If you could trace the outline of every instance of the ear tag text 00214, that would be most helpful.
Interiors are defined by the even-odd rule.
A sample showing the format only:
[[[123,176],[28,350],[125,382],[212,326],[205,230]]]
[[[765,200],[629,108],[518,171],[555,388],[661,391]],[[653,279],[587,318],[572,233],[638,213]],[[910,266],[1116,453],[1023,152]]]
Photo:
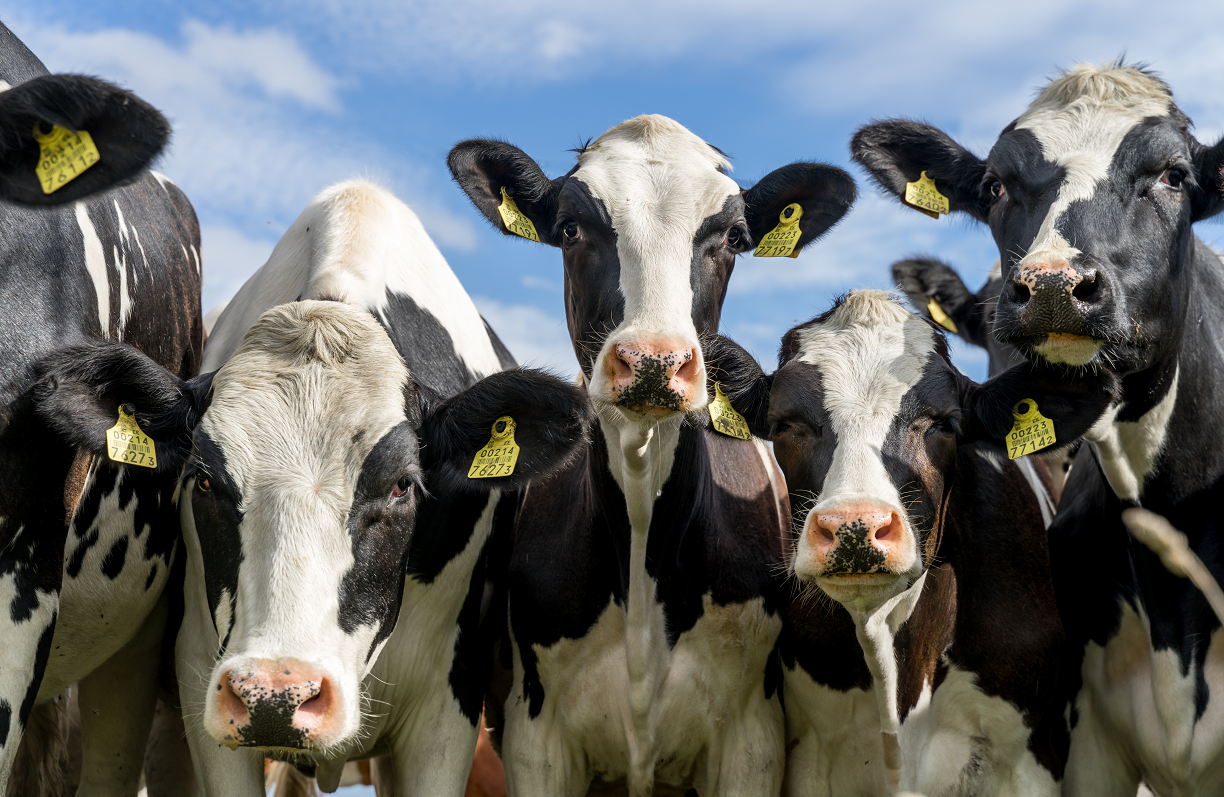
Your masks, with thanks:
[[[477,452],[468,473],[468,479],[501,477],[513,474],[520,450],[515,441],[514,434],[516,423],[510,416],[502,416],[495,421],[489,442]]]
[[[34,136],[40,147],[40,154],[35,170],[44,194],[51,194],[100,161],[100,155],[89,133],[84,131],[71,131],[54,124],[50,133],[45,135],[40,132],[38,124],[34,125]]]
[[[498,207],[500,215],[507,230],[512,233],[539,243],[538,234],[532,221],[520,211],[506,189],[502,186],[501,190],[502,202]]]
[[[116,424],[106,432],[106,445],[108,457],[113,461],[125,464],[151,468],[157,468],[154,442],[140,429],[132,411],[127,410],[131,405],[121,405],[118,410],[118,419]]]
[[[927,309],[934,321],[941,326],[954,334],[958,332],[957,326],[952,320],[943,310],[935,298],[931,297],[929,301]]]
[[[1030,399],[1021,399],[1013,409],[1014,424],[1006,439],[1009,459],[1013,459],[1047,448],[1056,442],[1055,432],[1053,423],[1039,412],[1036,402]]]
[[[786,206],[779,215],[779,224],[772,230],[764,236],[754,252],[754,257],[797,257],[799,253],[793,250],[802,234],[798,223],[803,213],[802,208],[799,204],[793,203]]]
[[[714,429],[722,434],[736,438],[746,440],[751,439],[752,436],[746,421],[742,415],[736,411],[721,390],[720,383],[715,382],[715,397],[708,406],[710,416]]]
[[[917,210],[933,218],[938,219],[940,214],[948,214],[950,210],[950,201],[938,191],[932,178],[928,176],[926,171],[922,171],[919,181],[906,183],[904,198],[904,203]]]

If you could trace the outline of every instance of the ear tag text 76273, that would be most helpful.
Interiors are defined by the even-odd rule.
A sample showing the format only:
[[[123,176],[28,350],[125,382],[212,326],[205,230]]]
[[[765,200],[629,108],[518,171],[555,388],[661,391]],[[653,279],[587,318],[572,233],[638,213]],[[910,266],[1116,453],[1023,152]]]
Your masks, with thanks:
[[[708,405],[709,412],[714,429],[722,434],[736,438],[746,440],[751,439],[752,436],[746,421],[742,415],[736,411],[721,390],[720,383],[715,382],[715,397]]]
[[[791,203],[784,208],[779,215],[779,224],[762,238],[754,253],[755,257],[797,257],[798,253],[794,250],[801,236],[799,221],[803,213],[802,208],[798,203]]]
[[[506,189],[502,186],[501,191],[502,201],[498,208],[500,215],[507,230],[512,233],[539,243],[539,237],[532,221],[520,211]]]
[[[935,298],[931,297],[929,301],[927,309],[932,319],[941,326],[954,334],[958,332],[957,326],[954,322],[943,310]]]
[[[477,452],[468,473],[468,479],[501,477],[513,474],[520,450],[515,441],[514,434],[516,423],[510,416],[501,416],[493,424],[491,437],[488,443]]]
[[[35,170],[44,194],[51,194],[100,161],[100,155],[89,133],[84,131],[71,131],[54,124],[50,133],[42,134],[35,123],[34,136],[40,147],[40,154]]]
[[[904,203],[932,218],[938,219],[940,214],[948,214],[950,210],[950,204],[948,199],[938,191],[932,178],[928,176],[926,171],[922,171],[919,181],[906,183],[904,198]]]
[[[157,468],[154,442],[140,428],[135,419],[131,405],[119,405],[117,423],[106,432],[106,446],[108,457],[115,462],[151,468]]]
[[[1013,409],[1014,424],[1006,439],[1009,459],[1013,459],[1047,448],[1056,442],[1055,432],[1053,422],[1041,414],[1035,401],[1028,399],[1021,399]]]

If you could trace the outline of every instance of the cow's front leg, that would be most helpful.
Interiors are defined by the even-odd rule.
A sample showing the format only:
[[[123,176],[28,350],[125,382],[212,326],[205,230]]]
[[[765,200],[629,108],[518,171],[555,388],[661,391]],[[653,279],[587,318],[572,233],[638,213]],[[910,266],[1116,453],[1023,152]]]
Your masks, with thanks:
[[[728,722],[719,747],[709,753],[717,758],[706,768],[712,775],[708,784],[696,784],[698,793],[712,797],[775,797],[780,794],[786,766],[784,717],[777,696],[765,699],[763,683],[756,687],[757,696],[750,700],[744,714],[736,721]]]
[[[392,745],[391,765],[393,770],[390,780],[395,784],[394,797],[462,797],[465,791],[478,736],[478,727],[462,713],[448,686],[443,684],[437,693],[422,701],[413,711],[411,716],[398,731]],[[384,759],[379,765],[382,770],[388,762]],[[380,790],[379,797],[390,797]]]
[[[522,692],[521,679],[507,701],[502,746],[502,755],[508,793],[512,797],[580,797],[587,793],[590,780],[582,766],[581,757],[571,750],[565,737],[566,729],[558,724],[556,716],[548,707],[535,719],[530,718],[527,703],[518,699]]]

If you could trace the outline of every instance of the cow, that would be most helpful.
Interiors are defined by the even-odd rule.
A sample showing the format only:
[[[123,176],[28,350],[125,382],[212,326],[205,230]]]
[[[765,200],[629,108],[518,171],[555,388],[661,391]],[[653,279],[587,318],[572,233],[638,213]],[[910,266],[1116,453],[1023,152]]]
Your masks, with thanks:
[[[535,240],[562,249],[567,321],[583,384],[598,413],[598,429],[574,465],[530,487],[515,525],[508,576],[509,629],[498,660],[509,672],[497,678],[485,706],[497,731],[510,795],[568,795],[608,789],[647,794],[776,795],[784,769],[783,721],[772,654],[779,631],[782,547],[789,514],[785,484],[763,442],[717,433],[706,410],[716,387],[708,382],[702,344],[715,333],[735,259],[799,212],[795,252],[813,242],[844,215],[855,199],[854,181],[842,170],[815,162],[784,165],[747,190],[726,175],[731,165],[722,153],[671,119],[647,114],[617,125],[579,151],[575,168],[551,181],[528,155],[508,143],[474,138],[457,144],[447,159],[454,178],[484,216],[506,235],[530,222]],[[518,216],[503,216],[511,201]]]
[[[1194,586],[1167,572],[1155,554],[1131,541],[1120,517],[1124,508],[1138,505],[1164,516],[1188,536],[1191,546],[1218,581],[1224,574],[1216,506],[1224,492],[1224,428],[1214,398],[1224,385],[1224,269],[1218,256],[1195,236],[1192,225],[1224,209],[1220,168],[1224,160],[1224,142],[1202,145],[1190,134],[1190,121],[1176,106],[1171,89],[1150,70],[1117,62],[1103,66],[1078,65],[1053,79],[1019,118],[1005,128],[986,159],[979,159],[933,126],[893,119],[864,126],[852,139],[852,153],[885,189],[899,196],[925,169],[950,209],[989,225],[1002,258],[1002,286],[995,318],[995,335],[1030,359],[1055,364],[1071,374],[1113,371],[1122,377],[1122,396],[1084,437],[1049,536],[1055,587],[1068,642],[1059,688],[1070,732],[1065,789],[1076,795],[1132,794],[1141,778],[1160,794],[1203,795],[1224,792],[1224,647],[1218,621]]]
[[[160,113],[133,95],[98,79],[50,73],[10,30],[0,24],[0,200],[0,307],[0,533],[0,788],[31,794],[63,788],[55,776],[32,774],[29,780],[13,781],[15,761],[28,727],[42,728],[45,738],[26,740],[32,749],[53,750],[61,722],[53,717],[31,724],[32,713],[46,710],[54,714],[57,695],[78,682],[83,728],[82,793],[135,794],[154,707],[160,648],[169,607],[163,591],[171,575],[179,533],[174,477],[169,468],[130,467],[109,459],[103,437],[119,417],[109,397],[62,369],[58,349],[91,341],[124,341],[182,379],[197,373],[202,350],[200,235],[189,201],[170,179],[146,169],[167,141],[169,126]],[[81,408],[106,406],[110,421],[83,445],[70,420]],[[72,168],[56,166],[70,151]],[[86,133],[96,152],[84,148]]]
[[[1062,370],[1021,365],[978,386],[952,366],[944,337],[932,323],[904,309],[891,293],[863,289],[844,296],[828,311],[784,334],[776,373],[766,376],[748,354],[725,338],[710,347],[714,369],[755,433],[770,439],[792,495],[793,529],[787,567],[796,579],[781,645],[789,754],[784,795],[882,795],[911,792],[932,795],[1055,795],[1059,794],[1061,717],[1054,690],[1063,636],[1053,589],[1045,535],[1054,512],[1049,482],[1027,457],[1011,460],[1004,445],[1017,403],[1032,402],[1054,427],[1058,444],[1067,445],[1088,429],[1113,398],[1111,383],[1091,377],[1064,384]]]

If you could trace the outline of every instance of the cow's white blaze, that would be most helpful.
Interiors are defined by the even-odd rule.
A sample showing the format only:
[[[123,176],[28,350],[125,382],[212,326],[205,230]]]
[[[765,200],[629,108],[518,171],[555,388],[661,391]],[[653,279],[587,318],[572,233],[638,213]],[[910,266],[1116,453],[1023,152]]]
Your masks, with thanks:
[[[98,317],[103,337],[110,337],[110,299],[109,278],[105,253],[96,229],[89,217],[88,209],[85,202],[79,201],[74,204],[75,217],[83,237],[83,251],[86,267],[94,286],[98,305]]]

